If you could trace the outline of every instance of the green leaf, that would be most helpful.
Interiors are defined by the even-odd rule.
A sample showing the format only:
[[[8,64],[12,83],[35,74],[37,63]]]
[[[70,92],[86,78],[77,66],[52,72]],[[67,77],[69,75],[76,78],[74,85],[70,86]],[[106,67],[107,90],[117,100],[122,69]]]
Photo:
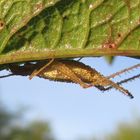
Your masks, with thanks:
[[[17,62],[26,61],[41,60],[51,58],[83,57],[84,56],[120,55],[131,56],[136,55],[140,55],[140,0],[72,0],[7,0],[1,0],[0,5],[0,64],[10,63]]]

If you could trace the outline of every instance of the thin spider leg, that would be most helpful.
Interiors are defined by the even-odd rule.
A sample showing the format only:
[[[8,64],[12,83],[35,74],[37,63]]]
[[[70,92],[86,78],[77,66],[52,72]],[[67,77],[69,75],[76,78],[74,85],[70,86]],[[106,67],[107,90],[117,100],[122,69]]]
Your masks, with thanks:
[[[106,77],[110,79],[111,78],[113,78],[119,75],[129,71],[136,68],[140,67],[140,64],[137,64],[133,66],[122,70],[113,74],[112,74],[109,76]]]
[[[133,98],[133,95],[126,89],[114,82],[110,80],[105,77],[107,79],[105,79],[107,83],[108,81],[108,85],[109,85],[114,88],[118,90],[124,94],[125,95],[130,96],[128,97]],[[107,89],[102,85],[100,83],[99,85],[95,85],[95,88],[96,86],[99,90],[104,91]]]
[[[138,78],[140,78],[140,74],[138,74],[134,76],[120,81],[115,84],[121,85],[121,84],[129,82]],[[105,90],[109,90],[113,88],[114,87],[110,86],[106,88],[102,86],[101,88],[101,86],[99,87],[100,86],[96,87],[101,89],[99,90],[107,91]]]
[[[80,62],[83,58],[84,57],[80,57],[80,59],[79,57],[77,61]]]
[[[46,70],[46,66],[47,67],[54,62],[54,59],[51,59],[50,61],[38,70],[34,70],[30,76],[29,77],[30,80],[35,76],[39,75],[45,68]]]
[[[5,78],[10,77],[16,75],[14,74],[10,73],[12,74],[8,74],[6,75],[0,76],[0,78]]]
[[[120,86],[119,85],[118,83],[119,88],[121,89],[116,88],[111,86],[106,88],[102,86],[98,85],[100,86],[94,86],[101,91],[106,91],[111,89],[114,88],[121,91],[123,94],[129,96],[131,99],[135,97],[127,90]],[[116,82],[116,84],[117,84],[117,83]]]
[[[108,88],[107,90],[108,86],[107,88],[103,86],[94,86],[101,91],[104,91],[102,92],[109,90]],[[111,88],[113,88],[112,85]]]

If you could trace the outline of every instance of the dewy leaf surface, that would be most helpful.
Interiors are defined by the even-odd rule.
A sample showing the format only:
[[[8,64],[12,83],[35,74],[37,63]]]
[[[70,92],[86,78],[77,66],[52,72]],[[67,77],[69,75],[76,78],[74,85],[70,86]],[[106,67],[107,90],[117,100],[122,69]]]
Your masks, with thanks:
[[[41,59],[55,58],[78,57],[87,56],[110,55],[125,55],[127,56],[140,55],[140,0],[58,0],[1,0],[0,3],[0,64],[24,61],[43,60]]]

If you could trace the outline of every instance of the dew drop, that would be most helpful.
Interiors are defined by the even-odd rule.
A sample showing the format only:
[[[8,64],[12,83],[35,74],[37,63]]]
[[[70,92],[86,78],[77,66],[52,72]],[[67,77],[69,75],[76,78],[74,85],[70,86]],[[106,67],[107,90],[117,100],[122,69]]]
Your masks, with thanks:
[[[89,7],[89,9],[93,9],[93,4],[90,4]]]

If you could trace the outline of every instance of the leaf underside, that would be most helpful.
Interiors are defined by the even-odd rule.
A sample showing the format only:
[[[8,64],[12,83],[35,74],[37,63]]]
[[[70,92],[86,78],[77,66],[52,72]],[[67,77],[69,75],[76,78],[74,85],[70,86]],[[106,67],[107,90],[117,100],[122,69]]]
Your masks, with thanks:
[[[0,64],[38,60],[53,58],[63,58],[74,57],[93,56],[113,55],[136,56],[140,56],[140,0],[0,0]]]

